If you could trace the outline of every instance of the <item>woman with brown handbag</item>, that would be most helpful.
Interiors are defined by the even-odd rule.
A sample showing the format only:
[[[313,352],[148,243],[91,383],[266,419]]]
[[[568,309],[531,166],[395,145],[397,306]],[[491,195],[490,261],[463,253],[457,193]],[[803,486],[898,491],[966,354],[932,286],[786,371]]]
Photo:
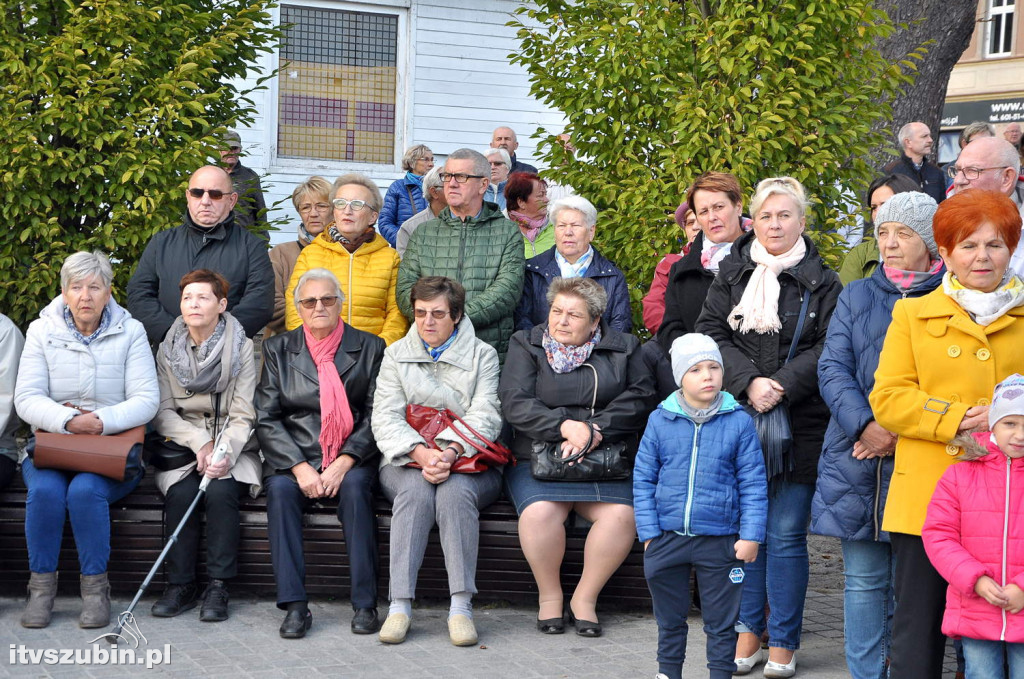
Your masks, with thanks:
[[[110,287],[113,275],[108,258],[100,252],[77,252],[66,259],[61,269],[61,295],[53,300],[30,326],[21,359],[14,400],[19,416],[35,430],[66,435],[115,435],[148,423],[157,411],[159,396],[155,366],[143,326],[113,300]],[[110,605],[107,567],[110,551],[109,504],[130,493],[143,477],[139,467],[121,481],[87,471],[40,467],[43,463],[27,458],[21,467],[27,490],[25,525],[30,567],[29,599],[20,623],[25,627],[40,628],[48,626],[57,585],[57,566],[66,515],[70,515],[80,566],[83,607],[78,624],[84,628],[105,627],[109,622]]]
[[[497,391],[499,364],[496,350],[476,337],[470,318],[464,314],[465,290],[458,282],[442,276],[422,277],[410,290],[415,323],[406,336],[386,349],[377,382],[372,419],[373,434],[383,455],[379,480],[386,496],[394,503],[390,543],[391,608],[379,635],[383,643],[401,643],[408,633],[417,575],[433,524],[438,523],[452,598],[448,622],[450,642],[459,647],[475,644],[478,638],[472,617],[471,596],[476,592],[475,575],[479,536],[478,511],[496,500],[502,488],[500,467],[486,466],[470,474],[459,471],[497,446],[491,443],[502,427]],[[460,418],[445,428],[428,432],[419,413],[447,411]]]

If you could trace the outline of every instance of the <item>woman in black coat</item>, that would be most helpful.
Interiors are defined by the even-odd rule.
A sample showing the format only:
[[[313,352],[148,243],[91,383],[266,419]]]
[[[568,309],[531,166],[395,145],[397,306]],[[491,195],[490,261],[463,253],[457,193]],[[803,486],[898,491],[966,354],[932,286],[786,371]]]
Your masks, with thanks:
[[[302,516],[304,509],[318,499],[339,497],[338,515],[343,527],[350,566],[352,607],[356,610],[351,625],[353,633],[370,634],[377,631],[377,545],[372,493],[380,455],[372,435],[371,420],[374,387],[385,348],[384,340],[344,324],[338,317],[344,298],[334,274],[324,269],[312,269],[299,278],[293,301],[304,324],[286,334],[273,336],[263,345],[264,369],[254,398],[258,417],[257,435],[265,461],[264,474],[268,500],[268,528],[279,609],[288,611],[279,633],[284,638],[302,638],[313,623],[303,582],[305,573],[302,539]],[[326,371],[336,371],[336,378]]]
[[[625,441],[627,454],[634,455],[653,400],[653,380],[642,361],[638,339],[610,328],[600,315],[607,306],[607,294],[597,282],[590,278],[553,279],[548,291],[550,310],[547,322],[514,333],[499,384],[499,396],[505,418],[514,430],[512,450],[520,464],[505,468],[506,489],[519,514],[519,540],[539,588],[538,630],[549,635],[563,633],[563,596],[559,572],[565,549],[565,521],[572,510],[592,523],[585,547],[583,575],[569,603],[570,620],[575,620],[576,634],[593,637],[602,634],[596,615],[596,599],[608,579],[622,563],[636,540],[631,481],[545,481],[533,479],[530,462],[533,442],[560,442],[563,455],[580,453],[591,440],[590,450],[602,442]],[[590,439],[588,422],[595,426],[595,435]]]
[[[784,402],[789,412],[794,444],[779,458],[765,459],[770,485],[766,548],[760,549],[757,561],[746,568],[736,659],[738,670],[743,675],[764,660],[759,638],[767,626],[769,633],[769,653],[764,673],[766,677],[791,677],[795,672],[795,651],[799,645],[808,574],[806,535],[817,464],[830,414],[818,391],[817,368],[829,321],[842,287],[835,273],[826,268],[811,240],[804,235],[806,204],[804,188],[795,180],[788,177],[761,181],[751,202],[754,231],[737,239],[709,291],[696,330],[709,335],[719,344],[725,363],[725,389],[760,413],[767,413]],[[766,622],[764,612],[766,598],[771,600],[771,616]],[[803,327],[787,362],[800,319]]]

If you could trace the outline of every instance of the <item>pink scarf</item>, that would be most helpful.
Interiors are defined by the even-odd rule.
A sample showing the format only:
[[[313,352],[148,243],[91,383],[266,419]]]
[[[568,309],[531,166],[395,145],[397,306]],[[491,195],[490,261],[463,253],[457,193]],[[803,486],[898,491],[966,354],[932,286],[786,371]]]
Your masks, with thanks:
[[[314,338],[309,329],[303,326],[306,344],[317,370],[320,389],[321,429],[319,440],[323,455],[321,472],[325,471],[332,462],[337,458],[342,446],[355,426],[346,392],[334,363],[334,358],[342,340],[344,332],[344,323],[339,321],[338,326],[326,337],[320,341]]]
[[[548,223],[546,213],[536,218],[531,218],[520,212],[513,210],[509,210],[509,217],[519,225],[522,233],[532,243],[535,241],[539,233]]]

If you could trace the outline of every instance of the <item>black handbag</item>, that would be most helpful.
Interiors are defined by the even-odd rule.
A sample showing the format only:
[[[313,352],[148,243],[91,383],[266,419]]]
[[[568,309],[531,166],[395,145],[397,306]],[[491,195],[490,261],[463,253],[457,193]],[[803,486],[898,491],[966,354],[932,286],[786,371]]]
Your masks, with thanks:
[[[743,406],[745,410],[753,419],[764,457],[767,479],[770,480],[789,471],[792,465],[792,459],[787,464],[787,454],[793,446],[792,426],[788,406],[783,401],[767,412],[761,413],[748,403]],[[800,312],[795,333],[784,365],[793,358],[803,327],[809,304],[810,291],[806,290],[803,294]]]
[[[155,468],[160,471],[169,471],[178,469],[196,461],[196,454],[189,448],[153,431],[146,434],[143,446],[149,462]],[[219,413],[221,397],[221,393],[215,393],[214,398],[215,403],[214,426],[215,440],[219,429]]]
[[[545,481],[595,481],[626,480],[630,478],[632,473],[632,464],[626,453],[626,442],[603,442],[594,449],[563,458],[560,441],[556,442],[535,440],[532,445],[531,456],[531,473],[535,479]],[[593,370],[595,379],[594,392],[591,407],[591,417],[594,417],[598,387],[597,371],[592,365],[584,364]],[[591,431],[583,451],[587,451],[592,443],[595,430],[592,422],[585,422]]]

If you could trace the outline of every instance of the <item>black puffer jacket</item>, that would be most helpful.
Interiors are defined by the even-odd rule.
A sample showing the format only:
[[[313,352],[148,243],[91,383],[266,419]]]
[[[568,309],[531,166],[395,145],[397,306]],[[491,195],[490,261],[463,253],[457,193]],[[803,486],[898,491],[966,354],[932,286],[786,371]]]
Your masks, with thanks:
[[[673,341],[684,334],[694,332],[697,320],[702,310],[707,293],[715,279],[714,273],[704,268],[701,264],[704,235],[701,231],[694,241],[688,253],[670,268],[665,296],[665,313],[656,338],[667,353],[670,349]]]
[[[724,389],[742,402],[747,399],[746,388],[754,378],[764,376],[776,380],[784,387],[793,429],[792,471],[786,477],[793,482],[814,484],[816,477],[817,463],[830,413],[818,392],[817,364],[823,348],[829,322],[842,287],[836,273],[826,268],[810,238],[803,236],[807,251],[800,263],[780,273],[779,317],[782,323],[781,332],[768,334],[742,333],[733,330],[728,323],[728,315],[739,302],[756,266],[749,254],[754,235],[751,231],[736,241],[730,254],[722,261],[719,274],[709,291],[695,330],[713,337],[719,345],[725,364]],[[789,363],[785,362],[797,323],[804,291],[810,291],[808,311],[794,357]]]
[[[291,473],[291,467],[305,461],[319,471],[322,463],[322,452],[319,442],[321,419],[318,375],[301,327],[284,334],[271,337],[263,345],[264,367],[255,395],[257,418],[257,436],[265,460],[264,476],[280,473]],[[380,338],[346,325],[343,338],[334,359],[352,411],[355,427],[341,448],[341,454],[353,456],[360,466],[370,465],[375,467],[379,461],[379,453],[372,434],[371,417],[375,384],[386,345]]]
[[[512,336],[498,391],[505,419],[514,429],[513,451],[519,460],[529,460],[533,440],[561,441],[560,426],[566,419],[591,421],[598,425],[606,441],[627,441],[630,454],[635,453],[648,416],[654,405],[654,381],[641,356],[639,341],[633,336],[610,329],[603,320],[601,326],[602,337],[583,366],[568,373],[556,374],[548,363],[542,341],[547,322],[519,332]],[[595,414],[591,416],[590,409],[597,379]]]

